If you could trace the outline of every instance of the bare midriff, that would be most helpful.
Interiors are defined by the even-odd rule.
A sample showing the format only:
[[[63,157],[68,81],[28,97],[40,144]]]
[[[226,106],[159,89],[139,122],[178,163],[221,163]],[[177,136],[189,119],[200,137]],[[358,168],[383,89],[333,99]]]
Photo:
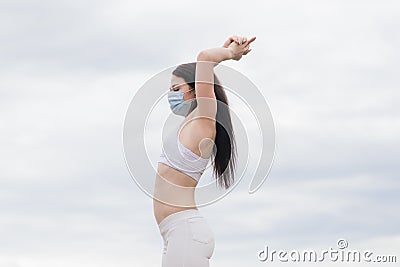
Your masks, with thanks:
[[[198,183],[199,182],[188,175],[162,163],[158,163],[157,171],[154,189],[153,199],[154,215],[158,224],[169,215],[181,211],[191,209],[197,209],[195,201],[195,189]],[[186,117],[180,132],[181,140],[185,140],[185,137],[192,137],[194,132],[199,132],[199,129],[205,129],[204,125],[199,122],[198,124],[196,119],[191,120],[197,116],[198,116],[194,111]],[[199,146],[198,151],[194,149],[194,152],[200,156],[205,156],[205,158],[209,158],[212,152],[213,142],[210,143],[209,140],[215,141],[215,131],[211,132],[205,131],[204,136],[206,142],[199,142]],[[215,123],[213,120],[214,126],[215,130]],[[188,145],[185,146],[191,149]]]
[[[198,182],[191,177],[173,168],[162,163],[158,163],[157,171],[154,190],[153,199],[154,216],[158,224],[169,215],[181,211],[191,209],[197,209],[194,198],[195,188]]]

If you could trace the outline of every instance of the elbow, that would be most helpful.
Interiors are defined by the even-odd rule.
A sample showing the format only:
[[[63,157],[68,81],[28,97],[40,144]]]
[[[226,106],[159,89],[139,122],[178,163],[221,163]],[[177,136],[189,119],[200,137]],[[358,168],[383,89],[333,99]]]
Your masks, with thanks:
[[[197,57],[197,61],[210,61],[210,57],[207,51],[204,50],[200,52]]]
[[[217,109],[217,100],[215,99],[206,98],[202,98],[197,100],[197,105],[198,115],[202,117],[213,118],[211,119],[216,119]]]

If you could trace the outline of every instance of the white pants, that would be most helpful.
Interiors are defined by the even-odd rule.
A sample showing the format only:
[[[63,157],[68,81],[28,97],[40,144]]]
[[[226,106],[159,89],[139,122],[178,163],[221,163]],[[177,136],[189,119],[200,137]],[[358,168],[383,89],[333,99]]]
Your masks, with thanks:
[[[162,267],[209,267],[209,260],[213,253],[215,245],[214,235],[205,218],[201,215],[197,209],[189,209],[171,214],[162,220],[158,226],[164,242],[162,261]]]

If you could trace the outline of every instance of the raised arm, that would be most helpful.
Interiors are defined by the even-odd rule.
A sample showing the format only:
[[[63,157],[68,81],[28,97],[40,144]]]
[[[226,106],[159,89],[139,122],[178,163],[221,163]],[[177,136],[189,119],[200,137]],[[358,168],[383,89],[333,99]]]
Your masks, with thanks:
[[[198,116],[210,118],[215,121],[217,109],[217,103],[214,91],[214,67],[221,62],[229,59],[238,60],[244,55],[248,54],[251,50],[249,47],[250,43],[254,41],[257,37],[253,37],[248,40],[244,37],[237,37],[233,36],[226,41],[222,47],[213,48],[201,51],[197,56],[196,73],[196,80],[195,87],[197,104]]]

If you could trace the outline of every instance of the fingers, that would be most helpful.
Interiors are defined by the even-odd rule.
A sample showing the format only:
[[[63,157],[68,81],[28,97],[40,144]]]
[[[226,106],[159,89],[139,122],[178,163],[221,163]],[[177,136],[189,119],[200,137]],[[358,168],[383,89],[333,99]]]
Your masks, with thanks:
[[[243,55],[247,55],[252,49],[247,49],[244,53],[243,51]]]
[[[246,37],[232,36],[231,38],[230,36],[230,41],[231,39],[230,44],[233,40],[234,41],[239,45],[243,45],[242,44],[246,43],[247,39]]]
[[[257,37],[253,37],[251,38],[247,41],[247,45],[248,45],[253,42],[256,38]]]
[[[223,47],[227,48],[232,42],[234,42],[238,44],[240,44],[240,39],[241,41],[240,37],[236,36],[232,36],[224,43]]]
[[[255,36],[248,39],[246,37],[232,36],[224,43],[223,47],[227,48],[234,42],[238,45],[242,46],[243,48],[243,54],[241,55],[247,55],[252,49],[249,48],[249,45],[253,42],[254,42],[256,38]]]
[[[253,37],[246,41],[245,43],[245,49],[243,53],[243,55],[247,55],[251,50],[249,47],[249,46],[256,38],[257,37]]]
[[[238,45],[242,45],[246,43],[246,45],[247,45],[253,42],[256,38],[257,37],[253,37],[249,39],[245,38],[247,37],[232,36],[225,42],[224,47],[226,47],[228,46],[233,42],[237,43]]]
[[[244,44],[248,47],[256,38],[257,37],[253,37],[249,39],[246,39],[245,37],[245,42],[242,44]]]
[[[233,37],[231,37],[224,43],[223,47],[227,48],[227,46],[228,48],[230,44],[235,41]]]
[[[257,38],[255,37],[251,37],[253,38],[248,39],[245,37],[241,37],[239,43],[239,45],[243,45],[245,44],[247,46],[251,43]]]
[[[241,45],[245,44],[247,42],[247,38],[245,37],[239,37],[238,40],[239,38],[239,43],[237,44]]]

